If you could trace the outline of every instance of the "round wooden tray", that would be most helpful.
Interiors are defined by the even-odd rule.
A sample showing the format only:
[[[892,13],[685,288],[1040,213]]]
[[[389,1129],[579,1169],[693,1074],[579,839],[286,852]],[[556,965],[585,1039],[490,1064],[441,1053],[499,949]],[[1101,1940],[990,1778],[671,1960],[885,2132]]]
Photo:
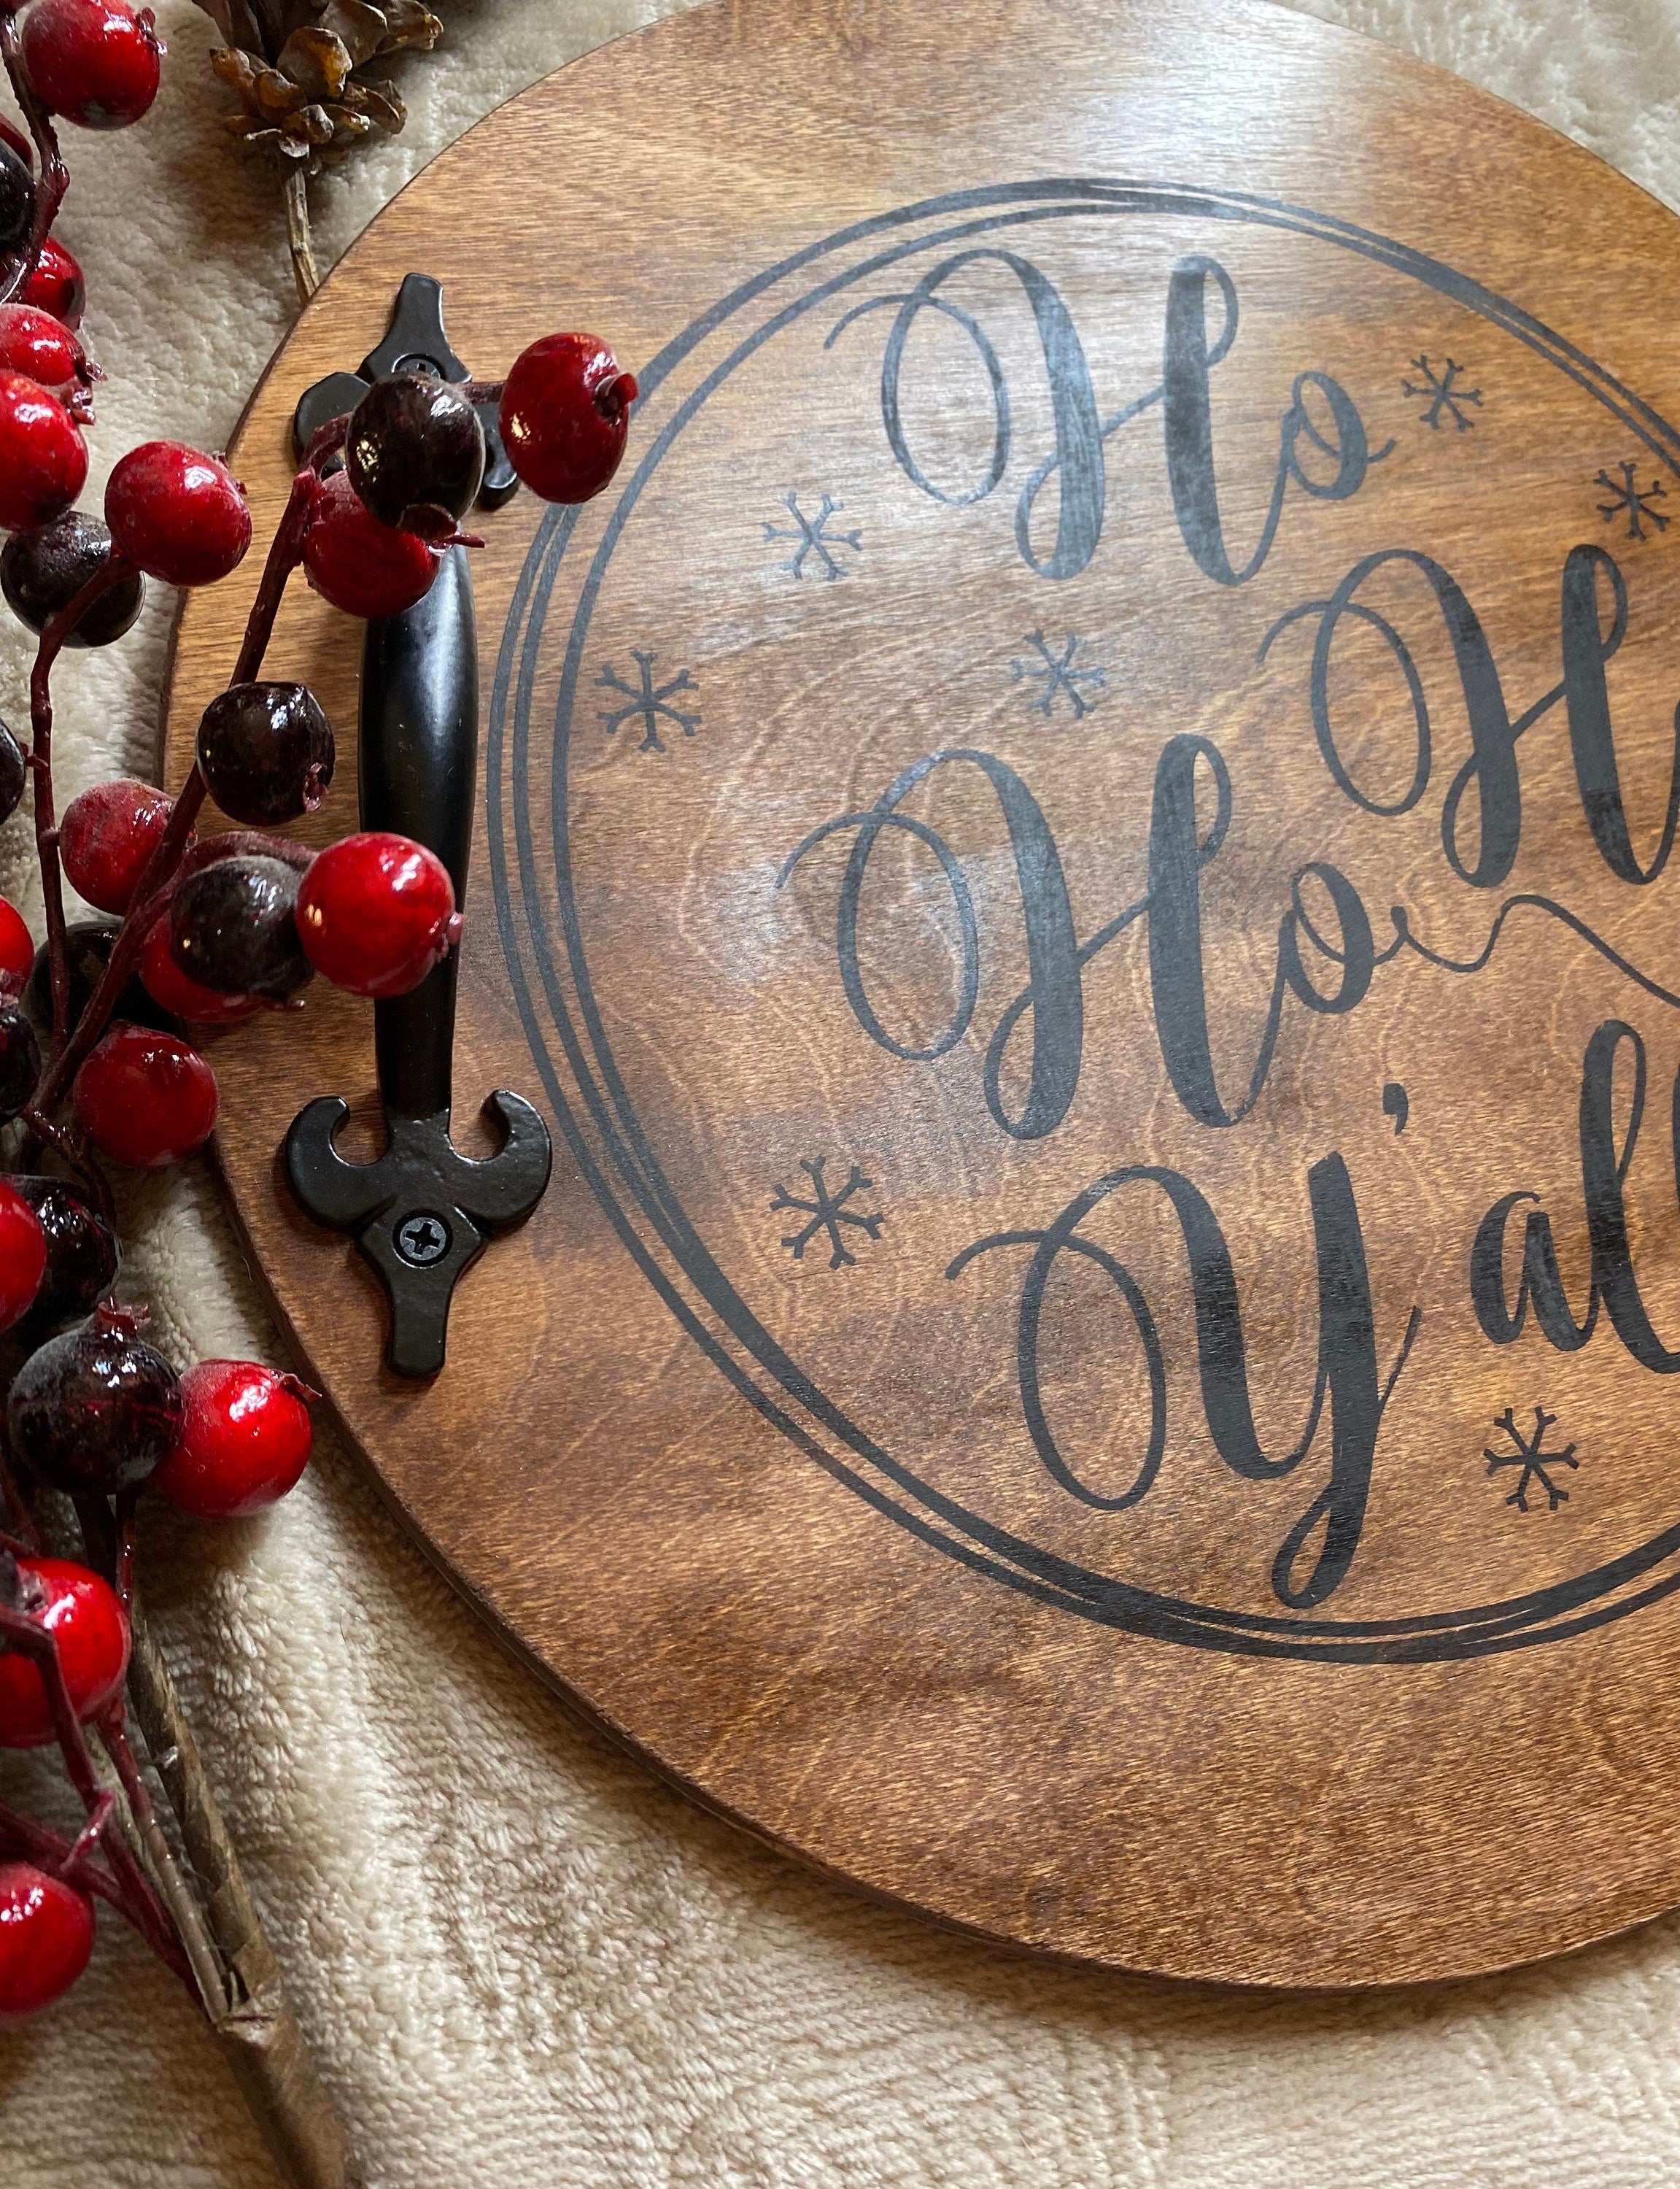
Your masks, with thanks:
[[[1680,1058],[1680,880],[1672,870],[1680,665],[1680,360],[1672,332],[1675,219],[1584,152],[1467,86],[1313,20],[1245,4],[784,5],[730,0],[602,49],[493,114],[386,210],[307,309],[253,401],[234,452],[264,530],[281,506],[298,394],[375,344],[403,274],[440,277],[454,347],[484,376],[554,325],[606,335],[644,387],[620,478],[578,512],[513,501],[475,560],[487,704],[455,1072],[458,1140],[493,1087],[524,1093],[553,1124],[555,1179],[531,1224],[493,1247],[457,1294],[444,1372],[417,1385],[380,1368],[384,1307],[366,1264],[290,1202],[276,1151],[309,1098],[351,1098],[350,1153],[377,1149],[370,1015],[336,993],[215,1042],[228,1189],[289,1331],[391,1496],[460,1585],[561,1689],[708,1804],[868,1890],[1025,1948],[1182,1977],[1328,1987],[1440,1977],[1576,1947],[1680,1898],[1680,1496],[1673,1457],[1680,1265],[1672,1099]],[[357,628],[295,587],[270,661],[319,691],[340,733],[322,840],[353,828]],[[234,652],[256,563],[183,614],[168,727],[170,780]]]

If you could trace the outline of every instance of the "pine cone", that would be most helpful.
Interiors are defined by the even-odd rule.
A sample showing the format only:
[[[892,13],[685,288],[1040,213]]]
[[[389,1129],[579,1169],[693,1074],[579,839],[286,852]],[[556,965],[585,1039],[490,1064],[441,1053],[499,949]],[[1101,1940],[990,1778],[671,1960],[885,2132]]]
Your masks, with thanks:
[[[338,159],[375,127],[393,134],[403,127],[407,112],[393,83],[361,73],[368,62],[404,48],[432,48],[443,25],[416,0],[195,0],[229,42],[211,55],[213,71],[238,93],[245,111],[227,118],[226,127],[251,150],[266,155],[283,168],[301,165],[308,174]]]

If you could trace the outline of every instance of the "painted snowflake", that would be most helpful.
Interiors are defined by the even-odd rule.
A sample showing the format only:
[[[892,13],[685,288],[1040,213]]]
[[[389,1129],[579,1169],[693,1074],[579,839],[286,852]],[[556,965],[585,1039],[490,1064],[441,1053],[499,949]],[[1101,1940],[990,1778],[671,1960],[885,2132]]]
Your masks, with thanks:
[[[814,568],[820,578],[832,581],[850,574],[836,551],[843,546],[856,553],[861,551],[860,531],[829,531],[830,520],[844,508],[843,503],[824,492],[815,518],[800,509],[797,492],[786,495],[783,505],[795,520],[792,529],[764,523],[765,541],[798,541],[794,554],[777,566],[797,579],[803,579],[807,560],[815,557]]]
[[[685,738],[694,736],[702,717],[682,713],[669,704],[674,694],[696,689],[686,668],[664,684],[656,687],[653,676],[654,654],[631,648],[631,657],[639,667],[640,687],[625,682],[610,664],[595,681],[597,687],[624,695],[629,704],[615,710],[601,710],[599,717],[610,735],[630,718],[640,718],[646,732],[637,749],[665,752],[667,749],[657,732],[662,717],[677,727]]]
[[[1600,469],[1595,483],[1608,490],[1612,500],[1595,505],[1605,523],[1615,523],[1625,515],[1627,522],[1627,539],[1641,540],[1648,536],[1643,527],[1649,523],[1659,534],[1666,530],[1670,518],[1652,506],[1656,501],[1666,498],[1666,489],[1656,478],[1643,492],[1638,487],[1637,462],[1623,461],[1617,467],[1622,477],[1615,479],[1608,470]]]
[[[1474,422],[1465,415],[1465,406],[1482,407],[1482,390],[1467,388],[1459,384],[1466,368],[1448,357],[1441,371],[1432,366],[1426,354],[1412,359],[1412,367],[1423,376],[1420,384],[1408,377],[1402,382],[1402,393],[1407,397],[1426,400],[1430,407],[1419,415],[1423,423],[1440,432],[1443,416],[1450,417],[1457,431],[1470,431]]]
[[[882,1213],[857,1214],[844,1206],[856,1193],[873,1191],[873,1180],[864,1176],[856,1162],[852,1164],[848,1181],[836,1192],[831,1191],[823,1176],[826,1157],[801,1158],[801,1168],[807,1174],[814,1199],[792,1196],[779,1181],[770,1205],[772,1211],[791,1210],[809,1215],[811,1220],[800,1230],[782,1238],[780,1244],[791,1250],[794,1260],[803,1260],[806,1247],[819,1232],[826,1231],[831,1249],[830,1269],[834,1270],[856,1262],[843,1237],[843,1226],[862,1230],[871,1242],[877,1238],[885,1217]]]
[[[1525,1513],[1531,1509],[1528,1500],[1531,1483],[1536,1481],[1548,1497],[1548,1511],[1555,1511],[1561,1503],[1569,1502],[1569,1493],[1558,1485],[1548,1470],[1564,1467],[1574,1472],[1579,1466],[1573,1441],[1561,1451],[1548,1451],[1545,1448],[1546,1431],[1554,1425],[1558,1417],[1535,1406],[1535,1428],[1528,1437],[1517,1427],[1513,1409],[1508,1407],[1494,1424],[1507,1434],[1514,1449],[1507,1453],[1484,1448],[1490,1477],[1508,1468],[1521,1468],[1515,1489],[1504,1501]]]
[[[1030,710],[1050,718],[1058,697],[1064,694],[1070,703],[1074,719],[1080,719],[1093,710],[1096,699],[1085,697],[1080,687],[1083,685],[1097,693],[1106,689],[1106,670],[1099,666],[1074,666],[1074,657],[1082,641],[1068,632],[1058,656],[1049,645],[1041,629],[1028,634],[1024,642],[1036,650],[1038,659],[1011,659],[1012,682],[1042,682],[1043,690],[1029,702]]]

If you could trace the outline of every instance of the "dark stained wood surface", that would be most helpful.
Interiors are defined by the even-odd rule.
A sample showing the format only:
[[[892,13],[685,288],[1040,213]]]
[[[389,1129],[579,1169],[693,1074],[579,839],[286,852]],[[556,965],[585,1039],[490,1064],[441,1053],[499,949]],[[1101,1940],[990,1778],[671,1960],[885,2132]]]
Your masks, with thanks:
[[[555,1683],[703,1801],[866,1889],[1029,1949],[1189,1977],[1353,1986],[1478,1971],[1581,1945],[1680,1898],[1680,1492],[1673,1459],[1680,1253],[1672,1107],[1680,1058],[1678,879],[1666,863],[1680,654],[1680,373],[1672,320],[1675,219],[1602,165],[1511,109],[1375,44],[1263,6],[731,2],[610,46],[493,114],[399,196],[324,285],[258,392],[234,451],[266,534],[282,502],[296,396],[373,346],[405,271],[441,277],[454,347],[485,376],[554,325],[604,334],[646,387],[621,479],[574,524],[516,499],[475,561],[487,707],[454,1083],[460,1143],[491,1087],[523,1092],[555,1124],[556,1179],[532,1224],[493,1247],[457,1295],[446,1371],[420,1387],[381,1372],[382,1303],[358,1255],[290,1205],[275,1151],[307,1099],[351,1097],[361,1152],[377,1147],[369,1012],[338,994],[214,1042],[228,1192],[283,1317],[383,1485],[462,1587]],[[270,666],[311,680],[337,724],[341,766],[319,838],[353,828],[357,629],[295,588]],[[233,653],[256,563],[183,615],[167,731],[171,781]]]

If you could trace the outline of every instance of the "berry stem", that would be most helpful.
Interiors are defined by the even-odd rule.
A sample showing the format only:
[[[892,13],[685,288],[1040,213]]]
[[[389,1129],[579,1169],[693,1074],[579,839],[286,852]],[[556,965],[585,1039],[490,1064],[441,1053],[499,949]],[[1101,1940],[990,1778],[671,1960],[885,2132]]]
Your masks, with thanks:
[[[135,1523],[138,1490],[131,1489],[119,1492],[116,1498],[116,1541],[113,1560],[112,1584],[126,1614],[131,1612],[134,1586]]]
[[[88,1192],[93,1206],[115,1232],[118,1227],[116,1210],[110,1186],[82,1133],[48,1120],[32,1103],[19,1114],[29,1134],[20,1167],[26,1169],[34,1161],[41,1145],[50,1145]]]
[[[70,179],[49,111],[33,91],[23,67],[15,19],[18,0],[0,0],[0,52],[14,96],[26,120],[38,155],[40,173],[37,182],[32,232],[27,245],[0,274],[0,305],[11,301],[20,294],[31,277],[66,193]]]
[[[364,2189],[364,2178],[351,2152],[347,2130],[324,2088],[285,1988],[280,1969],[261,1923],[172,1682],[137,1598],[132,1608],[133,1648],[128,1694],[155,1767],[178,1819],[189,1863],[205,1886],[209,1928],[228,1971],[230,2005],[212,2021],[217,2039],[285,2179],[300,2189]]]
[[[9,1529],[27,1545],[26,1555],[40,1556],[44,1545],[31,1506],[17,1480],[9,1457],[0,1438],[0,1506],[3,1506]]]
[[[86,1831],[73,1843],[58,1833],[5,1804],[0,1802],[0,1846],[75,1884],[102,1899],[128,1920],[132,1915],[109,1870],[93,1861],[85,1850]]]
[[[35,779],[34,820],[47,924],[53,1006],[53,1048],[55,1055],[62,1049],[68,1032],[69,970],[52,768],[53,708],[50,687],[53,668],[60,652],[93,607],[115,585],[132,575],[132,566],[114,549],[100,568],[42,629],[31,677],[31,751],[29,758]]]
[[[293,164],[285,178],[284,198],[290,252],[300,305],[307,304],[319,286],[320,278],[313,254],[307,199],[307,178],[302,163]]]

